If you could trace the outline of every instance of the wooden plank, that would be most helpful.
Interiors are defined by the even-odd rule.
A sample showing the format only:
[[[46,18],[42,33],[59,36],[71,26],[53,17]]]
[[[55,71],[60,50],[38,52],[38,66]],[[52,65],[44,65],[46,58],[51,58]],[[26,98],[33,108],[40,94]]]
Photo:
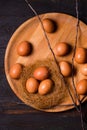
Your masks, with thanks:
[[[30,9],[29,11],[29,9],[25,2],[20,0],[13,0],[15,1],[9,0],[0,0],[0,59],[1,57],[0,62],[0,130],[20,130],[18,129],[27,130],[47,130],[45,129],[52,130],[82,130],[81,125],[79,114],[74,110],[62,113],[56,113],[52,114],[48,113],[44,113],[31,108],[31,107],[21,104],[11,103],[13,102],[17,102],[22,103],[16,96],[12,91],[9,86],[6,79],[4,71],[4,56],[6,47],[9,40],[11,36],[15,30],[19,25],[30,17],[34,16],[34,15]],[[75,1],[73,0],[63,0],[65,1],[57,0],[48,0],[50,1],[44,0],[31,0],[31,2],[33,6],[38,12],[39,13],[52,12],[56,11],[58,12],[62,12],[76,16],[75,9]],[[79,16],[82,21],[84,21],[87,25],[87,1],[85,0],[81,0],[83,1],[79,1],[79,11],[80,9]],[[87,102],[84,106],[83,112],[86,117],[87,115]],[[85,130],[87,129],[87,116],[86,118],[86,122],[84,122],[85,126]],[[40,3],[37,2],[39,1]]]

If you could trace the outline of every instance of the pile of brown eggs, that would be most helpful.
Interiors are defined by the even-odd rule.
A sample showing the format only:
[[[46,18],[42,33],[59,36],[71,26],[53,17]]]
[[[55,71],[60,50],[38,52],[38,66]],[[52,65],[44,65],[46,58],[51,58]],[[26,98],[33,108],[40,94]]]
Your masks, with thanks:
[[[50,73],[48,68],[45,66],[41,66],[37,68],[36,68],[34,72],[33,73],[33,77],[32,77],[28,79],[27,78],[26,85],[26,90],[30,93],[37,93],[37,92],[42,95],[48,94],[51,90],[53,85],[53,81],[49,78]],[[18,45],[17,50],[18,55],[23,56],[28,56],[31,52],[31,44],[28,42],[24,41],[22,42]],[[21,64],[18,63],[14,64],[11,68],[9,73],[10,73],[11,78],[15,79],[19,79],[23,69],[23,66]]]
[[[37,68],[36,68],[33,73],[33,77],[29,78],[26,82],[26,88],[28,92],[32,93],[36,93],[37,92],[42,95],[44,95],[50,92],[52,88],[53,84],[53,82],[49,77],[50,74],[48,68],[46,66],[42,66]]]
[[[48,94],[51,90],[53,85],[53,81],[49,78],[50,76],[49,68],[48,68],[45,66],[40,66],[34,70],[33,75],[33,76],[28,79],[27,78],[26,84],[26,88],[29,93],[35,93],[37,92],[42,95]],[[75,57],[75,61],[77,64],[81,64],[83,65],[81,69],[81,71],[82,75],[87,76],[87,57],[86,59],[87,54],[87,50],[86,48],[78,47],[76,50]],[[59,42],[61,43],[57,43],[53,50],[54,54],[59,57],[65,56],[70,53],[70,45],[64,42]],[[32,48],[30,43],[26,41],[23,41],[18,45],[17,50],[18,55],[23,56],[29,56],[27,55],[31,54]],[[65,61],[61,61],[60,63],[59,61],[60,71],[61,69],[61,74],[65,77],[70,77],[72,73],[72,66],[69,62]],[[17,63],[15,65],[14,64],[10,70],[10,74],[11,78],[17,79],[20,78],[20,77],[23,67],[21,64]],[[86,78],[81,80],[76,84],[76,89],[79,95],[83,95],[87,94],[87,80]],[[47,33],[53,33],[56,29],[55,22],[50,19],[47,18],[42,21],[43,23],[44,28]]]

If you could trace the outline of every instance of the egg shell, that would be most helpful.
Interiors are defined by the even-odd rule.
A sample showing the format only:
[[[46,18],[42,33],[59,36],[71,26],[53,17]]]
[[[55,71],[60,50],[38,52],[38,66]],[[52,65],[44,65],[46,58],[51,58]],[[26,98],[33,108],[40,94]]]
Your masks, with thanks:
[[[81,73],[86,76],[87,76],[87,64],[84,64],[81,69]]]
[[[70,49],[70,47],[67,43],[61,42],[59,43],[57,43],[54,49],[54,51],[55,55],[60,56],[64,56],[69,53]]]
[[[77,93],[80,95],[84,95],[87,94],[87,79],[83,79],[79,81],[76,86]]]
[[[32,77],[30,78],[26,81],[26,88],[29,93],[36,93],[38,91],[39,83],[35,78]]]
[[[21,64],[17,63],[15,64],[10,68],[10,72],[9,73],[11,77],[11,78],[16,79],[20,78],[20,76],[22,72],[23,66]]]
[[[45,30],[47,33],[51,33],[55,31],[55,26],[54,21],[48,18],[46,18],[42,21],[43,25],[43,26]]]
[[[21,42],[17,47],[17,51],[18,55],[23,56],[28,56],[31,52],[31,44],[29,42],[25,41]]]
[[[34,77],[38,80],[43,80],[49,77],[49,71],[47,67],[43,66],[36,68],[33,74]]]
[[[71,64],[66,61],[61,61],[59,64],[62,75],[66,77],[71,75],[72,71],[72,69]]]
[[[52,90],[53,82],[51,79],[46,79],[42,81],[41,82],[38,89],[39,94],[43,95],[47,94]]]
[[[80,48],[80,47],[76,49],[75,60],[78,64],[82,64],[87,62],[87,50],[84,48]]]

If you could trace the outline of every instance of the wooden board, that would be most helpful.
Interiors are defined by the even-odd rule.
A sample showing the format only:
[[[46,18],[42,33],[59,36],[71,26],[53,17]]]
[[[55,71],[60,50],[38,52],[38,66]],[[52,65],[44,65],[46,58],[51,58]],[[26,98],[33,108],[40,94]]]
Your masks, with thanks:
[[[15,32],[11,38],[9,42],[6,50],[5,59],[5,68],[6,76],[11,88],[20,99],[28,105],[29,105],[35,108],[43,111],[54,112],[64,111],[70,109],[74,107],[75,106],[65,106],[59,107],[59,105],[66,104],[72,104],[72,101],[66,89],[64,88],[63,91],[64,94],[65,90],[66,90],[66,96],[62,94],[62,98],[65,98],[59,101],[62,101],[57,103],[55,104],[57,105],[47,108],[42,108],[31,102],[34,102],[29,100],[31,100],[31,99],[29,94],[25,91],[24,86],[21,85],[21,80],[15,80],[11,79],[10,74],[9,76],[9,71],[12,65],[16,63],[20,63],[24,65],[25,67],[31,65],[35,64],[36,62],[41,60],[42,64],[44,64],[43,61],[46,61],[47,58],[53,60],[53,57],[50,50],[49,50],[47,42],[44,36],[43,29],[42,31],[41,25],[37,17],[33,17],[35,18],[32,18],[23,23]],[[55,47],[56,43],[61,42],[65,42],[71,45],[73,49],[73,47],[75,42],[76,33],[76,29],[77,19],[71,16],[65,14],[55,13],[46,13],[48,14],[44,14],[40,15],[41,19],[48,18],[52,19],[53,20],[58,24],[57,29],[55,33],[49,34],[47,32],[47,35],[51,44],[52,49]],[[17,54],[17,47],[20,42],[25,40],[30,42],[34,47],[33,54],[27,57],[22,57]],[[83,47],[87,48],[87,36],[86,38],[87,32],[87,28],[85,24],[80,21],[79,37],[78,44],[79,47]],[[75,63],[75,66],[78,71],[77,75],[75,77],[75,83],[81,79],[83,78],[87,78],[81,74],[79,70],[81,66]],[[57,61],[66,60],[70,62],[71,62],[72,58],[73,50],[68,56],[61,58],[62,57],[57,57]],[[72,87],[71,77],[69,80],[71,90],[73,95],[74,95]],[[56,68],[56,64],[55,66],[53,62],[54,68]],[[43,101],[41,98],[40,102]],[[46,64],[48,63],[46,62],[45,62]],[[55,101],[55,96],[54,99]],[[84,102],[86,99],[85,97],[85,99]],[[61,96],[61,93],[60,94]],[[75,97],[74,98],[75,100]],[[46,99],[45,100],[46,102]]]

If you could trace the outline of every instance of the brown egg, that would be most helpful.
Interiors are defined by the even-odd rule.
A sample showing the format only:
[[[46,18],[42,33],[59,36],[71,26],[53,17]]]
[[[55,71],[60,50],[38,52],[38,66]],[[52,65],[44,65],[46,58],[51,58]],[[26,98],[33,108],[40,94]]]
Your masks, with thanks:
[[[49,74],[49,71],[47,67],[43,66],[41,67],[36,68],[33,74],[34,77],[38,80],[43,80],[47,78],[48,78]]]
[[[50,79],[46,79],[42,81],[41,82],[38,89],[39,94],[43,95],[48,94],[51,90],[53,85],[53,81]]]
[[[36,93],[38,91],[39,83],[35,78],[29,78],[26,82],[26,88],[29,93]]]
[[[71,64],[66,61],[61,61],[59,64],[62,75],[66,77],[71,75],[72,71],[72,69]]]
[[[55,31],[55,26],[54,22],[50,19],[49,18],[45,18],[42,22],[45,30],[46,32],[51,33]]]
[[[76,51],[75,57],[75,61],[80,64],[86,63],[87,59],[87,53],[85,48],[77,48]]]
[[[18,55],[22,56],[26,56],[30,54],[31,50],[31,44],[29,42],[25,41],[22,42],[18,45],[17,50]]]
[[[79,81],[76,86],[77,93],[80,95],[84,95],[87,94],[87,79],[83,79]]]
[[[86,76],[87,76],[87,64],[84,64],[81,69],[81,73]]]
[[[23,68],[21,64],[17,63],[15,64],[11,67],[11,68],[9,73],[11,77],[12,78],[16,79],[20,78],[20,76],[22,72],[22,68]]]
[[[69,45],[66,43],[61,42],[57,44],[56,45],[54,49],[54,51],[55,55],[59,56],[63,56],[69,53],[69,49],[70,49]]]

